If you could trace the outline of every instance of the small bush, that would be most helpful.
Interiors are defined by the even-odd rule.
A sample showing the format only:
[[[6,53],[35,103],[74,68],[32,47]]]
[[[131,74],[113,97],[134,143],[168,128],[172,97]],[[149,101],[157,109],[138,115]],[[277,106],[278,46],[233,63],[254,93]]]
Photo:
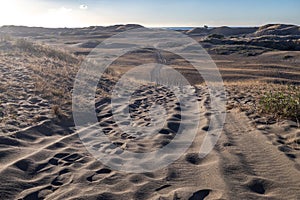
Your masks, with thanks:
[[[13,40],[12,39],[9,35],[5,34],[0,34],[0,42],[5,42]]]
[[[52,114],[58,118],[60,119],[64,117],[66,117],[66,115],[62,110],[60,107],[61,106],[55,105],[51,107],[52,111]]]
[[[286,118],[290,119],[295,120],[299,123],[300,115],[300,92],[298,87],[294,86],[288,86],[285,91],[279,90],[281,91],[273,91],[265,93],[260,99],[259,102],[260,111],[263,113],[270,114],[277,118]]]
[[[285,60],[291,59],[295,57],[292,56],[290,55],[286,55],[282,58]]]
[[[22,50],[33,53],[39,53],[39,48],[38,50],[37,46],[34,45],[34,43],[27,41],[29,40],[23,39],[17,39],[15,42],[16,46]]]
[[[218,34],[212,34],[207,37],[211,39],[213,38],[218,39],[224,39],[224,35]]]

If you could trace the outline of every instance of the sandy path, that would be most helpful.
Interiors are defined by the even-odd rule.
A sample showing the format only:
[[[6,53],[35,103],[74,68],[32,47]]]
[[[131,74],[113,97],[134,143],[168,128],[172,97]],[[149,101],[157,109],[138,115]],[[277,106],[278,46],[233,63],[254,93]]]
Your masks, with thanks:
[[[201,197],[220,198],[224,198],[226,194],[226,185],[222,178],[221,169],[219,164],[220,160],[216,151],[212,152],[209,156],[202,160],[197,157],[199,149],[199,144],[203,139],[208,121],[207,113],[205,105],[209,99],[204,89],[201,93],[202,97],[200,103],[202,106],[201,130],[191,148],[182,156],[178,160],[167,167],[153,172],[136,174],[115,171],[108,168],[96,160],[88,153],[75,132],[68,128],[48,121],[13,133],[0,136],[0,144],[1,148],[0,155],[0,180],[2,183],[0,187],[1,199],[69,199],[74,198],[78,199],[82,198],[89,199],[124,199],[198,199]],[[107,117],[110,112],[109,107],[109,103],[106,101],[100,106]],[[170,106],[171,115],[177,116],[175,107]],[[149,140],[141,140],[141,144],[145,146],[150,145]],[[158,138],[165,138],[168,134],[164,133],[154,136]],[[163,97],[161,92],[155,95]],[[114,128],[113,124],[108,124],[110,128]],[[144,118],[142,113],[139,120]],[[164,140],[160,139],[154,141],[159,142]],[[112,135],[118,133],[113,130]],[[142,107],[148,103],[140,105]],[[139,95],[136,100],[139,100]]]
[[[218,150],[222,161],[223,173],[225,181],[230,189],[229,192],[230,199],[300,199],[300,172],[295,168],[295,164],[282,152],[267,139],[267,137],[253,127],[250,120],[242,113],[233,111],[227,114],[227,122],[220,143],[223,143],[222,147],[218,146]]]

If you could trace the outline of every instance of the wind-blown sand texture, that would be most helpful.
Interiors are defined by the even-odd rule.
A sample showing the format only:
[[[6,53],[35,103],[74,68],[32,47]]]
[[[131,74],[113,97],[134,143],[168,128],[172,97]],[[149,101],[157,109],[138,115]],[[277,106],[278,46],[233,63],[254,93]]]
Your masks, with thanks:
[[[52,51],[43,49],[42,55],[28,52],[9,41],[0,44],[0,92],[0,199],[22,199],[26,200],[45,199],[51,200],[60,199],[138,199],[187,199],[191,200],[212,199],[300,199],[300,131],[298,122],[282,119],[277,121],[252,109],[260,93],[268,90],[270,83],[285,82],[299,85],[300,67],[300,54],[296,51],[278,51],[271,50],[263,51],[254,56],[246,56],[237,52],[224,55],[212,52],[221,46],[210,46],[211,53],[224,78],[228,97],[226,122],[221,136],[212,152],[202,160],[198,156],[199,149],[209,128],[210,118],[214,111],[211,107],[208,90],[200,79],[196,79],[190,66],[179,58],[164,52],[161,55],[169,65],[175,67],[195,83],[201,115],[199,130],[194,141],[188,150],[176,161],[165,168],[153,172],[137,173],[126,173],[113,170],[99,162],[87,151],[74,127],[70,112],[70,97],[75,75],[82,58],[64,52],[66,57],[55,57]],[[105,132],[116,146],[130,151],[143,152],[159,148],[172,140],[181,120],[180,107],[171,91],[161,86],[143,86],[132,96],[130,109],[135,123],[139,125],[148,125],[148,112],[155,101],[164,104],[168,114],[164,128],[155,135],[141,138],[124,134],[118,128],[112,115],[108,91],[115,83],[116,76],[112,73],[105,76],[97,91],[95,106],[99,123],[105,128]],[[157,61],[157,52],[151,48],[122,57],[114,63],[113,69],[118,73],[125,71],[132,65],[136,65],[140,63]],[[60,46],[71,38],[58,38],[55,46]],[[71,52],[78,52],[78,46],[73,47],[67,44]],[[222,46],[224,51],[230,52],[230,46]],[[99,148],[109,148],[109,146],[95,146]],[[105,28],[107,35],[112,33]],[[98,31],[95,27],[92,31]],[[257,51],[252,49],[246,51]]]

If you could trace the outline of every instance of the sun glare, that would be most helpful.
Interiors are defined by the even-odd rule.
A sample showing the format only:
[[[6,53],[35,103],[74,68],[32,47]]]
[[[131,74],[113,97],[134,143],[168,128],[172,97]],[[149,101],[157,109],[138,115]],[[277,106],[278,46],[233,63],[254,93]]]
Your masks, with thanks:
[[[3,25],[8,23],[6,22],[12,23],[16,22],[20,15],[18,11],[19,11],[19,7],[18,3],[14,0],[10,0],[12,1],[5,1],[1,3],[0,12],[0,24]]]
[[[34,26],[57,27],[70,26],[74,26],[74,23],[72,15],[73,10],[70,8],[62,6],[48,5],[43,5],[38,2],[30,1],[20,1],[12,0],[3,2],[0,8],[0,26],[5,25],[19,25]],[[32,6],[33,2],[35,6]]]

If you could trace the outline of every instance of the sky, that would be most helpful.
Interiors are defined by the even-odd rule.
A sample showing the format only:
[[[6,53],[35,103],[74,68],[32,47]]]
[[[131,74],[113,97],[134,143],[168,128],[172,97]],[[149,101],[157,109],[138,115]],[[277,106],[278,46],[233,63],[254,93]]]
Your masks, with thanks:
[[[193,27],[206,25],[211,26],[258,26],[270,23],[277,23],[300,24],[300,0],[213,0],[115,0],[2,0],[0,7],[0,26],[5,25],[20,25],[50,27],[83,27],[99,25],[107,26],[107,25],[132,23],[139,24],[149,27]]]

